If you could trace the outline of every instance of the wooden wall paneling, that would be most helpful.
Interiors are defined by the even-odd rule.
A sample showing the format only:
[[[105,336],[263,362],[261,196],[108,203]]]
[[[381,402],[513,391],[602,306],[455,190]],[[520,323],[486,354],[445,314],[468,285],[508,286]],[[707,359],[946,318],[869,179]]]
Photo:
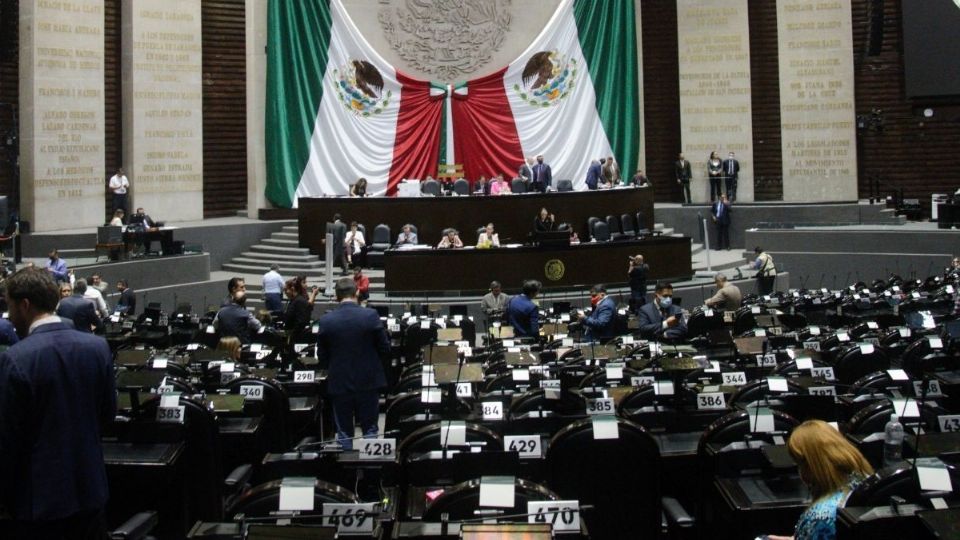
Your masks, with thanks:
[[[19,114],[19,36],[18,32],[19,0],[3,0],[0,4],[0,195],[10,196],[13,204],[17,204],[18,188],[16,181],[16,157],[19,151],[18,141],[13,136],[15,132],[15,119]]]
[[[748,0],[750,33],[751,89],[753,135],[754,201],[778,201],[783,199],[781,130],[778,48],[777,11],[776,2],[765,0]]]
[[[204,217],[233,215],[246,209],[247,199],[246,107],[245,8],[244,0],[203,0],[201,5],[203,30],[203,49]]]
[[[642,2],[642,24],[641,35],[643,48],[644,88],[645,144],[648,176],[655,187],[655,201],[660,202],[679,202],[683,200],[680,188],[676,182],[673,165],[681,146],[679,98],[679,85],[677,11],[676,3],[672,1],[646,0]],[[702,158],[698,156],[685,156],[692,162]]]
[[[859,161],[861,172],[858,184],[860,199],[870,197],[872,180],[877,177],[883,184],[881,188],[885,194],[894,188],[903,188],[905,198],[918,198],[928,212],[931,193],[953,193],[960,185],[960,153],[955,149],[960,138],[960,104],[955,102],[948,105],[912,103],[905,97],[901,0],[884,0],[884,39],[879,56],[865,57],[868,39],[867,8],[868,0],[853,0],[853,19],[857,115],[868,114],[873,108],[883,109],[884,131],[860,131],[863,151]],[[927,105],[934,109],[934,117],[926,119],[919,112]]]
[[[121,0],[104,0],[104,130],[104,179],[105,187],[117,168],[123,167],[122,92],[122,79],[121,58],[122,54],[121,19]],[[112,207],[112,196],[109,189],[105,189],[105,214],[109,220]]]

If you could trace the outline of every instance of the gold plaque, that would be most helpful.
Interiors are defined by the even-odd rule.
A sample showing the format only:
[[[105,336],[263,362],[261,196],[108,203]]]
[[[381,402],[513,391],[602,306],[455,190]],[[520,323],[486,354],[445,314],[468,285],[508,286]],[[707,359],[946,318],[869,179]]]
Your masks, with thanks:
[[[557,281],[563,278],[565,270],[565,265],[560,259],[550,259],[545,265],[544,270],[546,278],[551,281]]]

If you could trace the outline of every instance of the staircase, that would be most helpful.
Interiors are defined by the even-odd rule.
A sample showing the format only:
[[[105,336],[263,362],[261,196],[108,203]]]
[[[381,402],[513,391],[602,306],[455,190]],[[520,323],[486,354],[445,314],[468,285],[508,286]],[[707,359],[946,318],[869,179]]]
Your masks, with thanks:
[[[261,281],[262,275],[268,271],[271,264],[278,264],[280,274],[285,278],[296,276],[306,276],[308,285],[321,285],[326,269],[325,263],[316,255],[311,254],[308,248],[299,247],[299,230],[297,225],[283,226],[280,232],[275,232],[268,238],[262,239],[240,255],[222,266],[223,270],[245,278],[247,291],[247,306],[253,308],[260,308],[263,303]],[[364,273],[370,280],[370,295],[382,295],[384,290],[384,274],[382,269],[365,269]],[[341,277],[341,268],[334,268],[334,279]]]

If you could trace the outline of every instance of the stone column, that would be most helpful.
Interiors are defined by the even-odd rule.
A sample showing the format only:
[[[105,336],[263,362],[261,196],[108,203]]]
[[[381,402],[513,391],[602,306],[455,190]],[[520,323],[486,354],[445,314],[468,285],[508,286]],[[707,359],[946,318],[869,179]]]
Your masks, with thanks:
[[[265,196],[266,181],[265,148],[266,69],[267,63],[266,49],[267,43],[267,2],[260,0],[245,0],[246,46],[246,96],[247,108],[246,112],[247,146],[247,201],[247,215],[251,218],[257,218],[259,209],[271,207]]]
[[[682,147],[686,158],[691,162],[693,173],[691,191],[694,202],[709,201],[709,185],[706,172],[706,163],[711,151],[717,151],[722,160],[732,150],[741,164],[736,201],[747,202],[753,201],[753,169],[751,79],[748,11],[747,0],[677,0],[678,23],[679,79]]]
[[[851,8],[851,0],[835,0],[824,2],[812,2],[801,0],[777,0],[780,93],[784,202],[852,201],[857,199],[856,133],[854,101],[854,77]]]
[[[153,218],[169,222],[203,219],[202,43],[201,3],[193,0],[122,0],[123,147],[125,164],[132,187],[132,208],[143,207]]]
[[[20,122],[21,214],[37,232],[101,225],[105,222],[104,197],[106,186],[104,166],[104,40],[103,33],[104,17],[102,0],[21,0],[19,17],[20,47]]]

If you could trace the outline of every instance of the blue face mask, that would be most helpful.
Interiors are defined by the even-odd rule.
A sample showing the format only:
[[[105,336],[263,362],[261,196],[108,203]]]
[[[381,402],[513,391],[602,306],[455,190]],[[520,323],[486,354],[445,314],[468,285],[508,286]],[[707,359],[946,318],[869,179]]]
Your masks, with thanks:
[[[667,309],[671,307],[672,305],[672,297],[661,297],[659,301],[659,304],[662,309]]]

